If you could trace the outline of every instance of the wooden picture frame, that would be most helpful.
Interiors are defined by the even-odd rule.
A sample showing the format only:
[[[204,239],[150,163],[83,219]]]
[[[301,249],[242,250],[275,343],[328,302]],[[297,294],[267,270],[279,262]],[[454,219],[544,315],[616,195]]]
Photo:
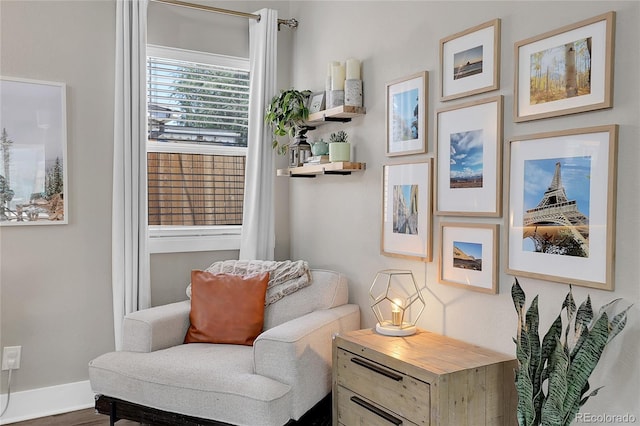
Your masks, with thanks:
[[[508,194],[509,204],[506,272],[512,275],[528,277],[613,291],[614,267],[617,151],[618,125],[603,126],[552,132],[516,137],[509,141],[509,165]]]
[[[406,77],[386,83],[386,156],[392,156],[425,153],[427,148],[428,87],[428,71],[422,71]]]
[[[499,89],[500,71],[501,19],[495,19],[457,33],[440,40],[440,101],[446,101]]]
[[[320,92],[313,93],[309,98],[308,103],[309,114],[316,113],[325,110],[325,92],[324,91]]]
[[[613,11],[533,37],[515,43],[515,57],[514,121],[521,122],[613,107],[612,97],[615,13]]]
[[[383,165],[383,174],[381,253],[384,255],[428,262],[432,259],[431,245],[432,239],[432,209],[431,188],[432,162],[430,158],[424,161],[414,163],[394,164]]]
[[[436,116],[437,135],[436,148],[436,156],[435,215],[498,217],[502,216],[502,180],[503,96],[500,95],[438,110]]]
[[[0,171],[0,226],[48,225],[68,223],[68,193],[66,111],[66,85],[62,83],[33,80],[2,76],[0,80],[0,127],[1,131],[0,156],[3,165]]]
[[[499,228],[497,224],[465,223],[441,222],[440,227],[438,277],[440,283],[470,290],[491,294],[496,294],[498,290],[497,276],[498,264]]]

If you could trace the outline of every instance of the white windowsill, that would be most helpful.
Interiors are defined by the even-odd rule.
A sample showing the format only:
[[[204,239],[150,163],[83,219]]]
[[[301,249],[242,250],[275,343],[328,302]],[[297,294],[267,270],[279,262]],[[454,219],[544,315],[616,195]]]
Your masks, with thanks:
[[[201,228],[197,227],[174,227],[176,228],[150,226],[149,233],[149,242],[148,247],[149,253],[166,253],[231,250],[239,250],[240,246],[240,240],[241,226],[205,227]]]

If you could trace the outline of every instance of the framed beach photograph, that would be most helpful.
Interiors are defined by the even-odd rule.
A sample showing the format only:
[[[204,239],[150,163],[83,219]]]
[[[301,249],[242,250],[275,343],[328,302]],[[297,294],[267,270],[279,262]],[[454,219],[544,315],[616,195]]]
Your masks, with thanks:
[[[604,14],[515,43],[515,58],[516,62],[514,112],[514,122],[520,122],[570,114],[612,107],[613,64],[615,12],[609,12]]]
[[[432,260],[431,245],[432,238],[431,231],[431,158],[423,162],[387,165],[383,165],[383,186],[381,253],[384,255],[428,262]]]
[[[501,23],[500,19],[495,19],[444,38],[440,40],[440,101],[446,101],[499,89],[500,55],[500,31]]]
[[[509,206],[508,223],[508,256],[506,272],[511,275],[528,277],[613,291],[614,264],[617,149],[618,125],[602,126],[545,133],[518,137],[509,141],[509,168],[508,191]]]
[[[486,224],[456,223],[442,222],[440,226],[440,242],[439,253],[440,257],[438,278],[440,283],[475,291],[492,294],[496,294],[498,290],[497,280],[498,260],[498,224]]]
[[[66,85],[62,83],[48,82],[7,77],[0,77],[0,157],[2,161],[0,171],[0,226],[68,224],[68,211],[66,155],[67,140],[66,129]]]
[[[423,71],[386,84],[386,129],[387,137],[386,156],[392,156],[425,153],[427,148],[427,126],[428,72]]]
[[[502,143],[503,127],[502,123],[503,97],[497,96],[438,110],[436,116],[437,136],[436,151],[435,215],[441,215],[499,217],[502,215]]]
[[[313,93],[309,98],[308,105],[309,113],[311,114],[319,112],[325,109],[325,91],[321,92]]]

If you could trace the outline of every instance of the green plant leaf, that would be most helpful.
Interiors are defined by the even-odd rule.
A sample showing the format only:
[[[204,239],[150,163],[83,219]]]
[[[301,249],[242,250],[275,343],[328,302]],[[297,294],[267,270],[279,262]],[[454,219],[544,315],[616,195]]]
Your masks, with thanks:
[[[547,426],[557,426],[563,423],[564,415],[564,403],[568,388],[567,371],[569,367],[569,360],[565,352],[562,344],[560,340],[556,340],[556,344],[549,360],[549,379],[548,394],[546,399],[543,404],[541,413],[542,425]]]
[[[590,397],[595,396],[598,394],[599,390],[600,390],[604,387],[602,386],[601,386],[592,391],[589,395],[585,396],[580,402],[579,406],[583,406],[587,401]],[[587,388],[587,390],[583,392],[583,396],[588,390]]]
[[[608,338],[607,343],[611,341],[615,336],[623,330],[626,324],[627,320],[627,313],[633,305],[631,305],[625,309],[625,310],[614,316],[613,320],[609,323],[609,334]]]
[[[567,375],[568,388],[564,405],[566,412],[566,416],[563,420],[563,424],[569,424],[573,419],[571,412],[574,417],[577,412],[576,406],[578,406],[581,399],[582,391],[588,381],[589,376],[593,372],[608,341],[608,328],[609,324],[607,315],[604,312],[595,322],[591,330],[586,331],[586,336],[583,343],[573,357]]]
[[[573,348],[570,348],[569,344],[565,342],[565,350],[570,351],[572,360],[573,358],[583,344],[588,334],[589,327],[593,319],[593,312],[591,304],[590,296],[587,296],[587,299],[580,306],[577,311],[573,330],[573,334],[575,343]],[[566,334],[570,334],[568,330]]]
[[[567,320],[567,324],[565,332],[565,340],[564,345],[566,349],[568,346],[568,337],[570,333],[570,326],[573,320],[576,310],[576,305],[572,293],[572,287],[571,285],[569,291],[562,305],[562,309],[566,309]]]

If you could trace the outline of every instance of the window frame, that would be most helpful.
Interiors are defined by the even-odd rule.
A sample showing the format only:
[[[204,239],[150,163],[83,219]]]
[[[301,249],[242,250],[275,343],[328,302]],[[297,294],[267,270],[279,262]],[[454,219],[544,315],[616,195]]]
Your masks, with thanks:
[[[239,250],[242,229],[242,225],[187,226],[147,225],[148,235],[148,250],[150,254],[206,251]],[[249,59],[155,45],[148,44],[146,52],[147,56],[236,68],[249,72]],[[220,155],[242,155],[246,157],[247,147],[205,145],[175,142],[170,144],[155,142],[150,142],[147,137],[145,141],[146,152],[165,152],[191,154]],[[148,200],[146,203],[148,216]]]

